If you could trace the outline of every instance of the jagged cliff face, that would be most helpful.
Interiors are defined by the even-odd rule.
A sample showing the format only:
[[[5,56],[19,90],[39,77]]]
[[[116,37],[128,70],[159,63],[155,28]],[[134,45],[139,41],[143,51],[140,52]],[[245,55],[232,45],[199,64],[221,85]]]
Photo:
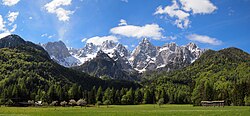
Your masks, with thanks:
[[[72,56],[69,52],[69,51],[66,46],[62,41],[58,41],[60,42],[50,42],[46,44],[44,44],[42,45],[46,51],[47,51],[51,58],[52,59],[61,65],[65,66],[66,67],[76,66],[81,64],[81,62],[76,58]]]
[[[130,72],[132,71],[126,71],[127,67],[124,67],[123,61],[119,59],[121,57],[117,56],[114,57],[119,57],[118,59],[116,59],[112,58],[101,50],[97,53],[96,57],[89,61],[88,61],[81,65],[76,67],[73,67],[73,69],[79,70],[83,72],[85,72],[94,76],[99,77],[106,77],[111,79],[128,80],[138,80],[137,76],[133,73]],[[119,55],[118,52],[114,52],[118,55]]]
[[[133,52],[129,60],[133,68],[135,68],[137,71],[142,72],[149,70],[153,70],[165,67],[169,65],[170,64],[177,64],[181,66],[185,66],[192,63],[195,60],[200,57],[200,55],[204,52],[193,43],[189,43],[188,45],[184,46],[178,46],[174,43],[168,43],[161,47],[156,47],[151,44],[147,39],[143,39],[143,40],[136,48]],[[171,70],[171,67],[168,68]]]
[[[178,46],[174,43],[168,43],[170,44],[165,44],[163,47],[159,48],[158,52],[156,56],[156,60],[155,64],[157,66],[154,68],[162,68],[168,66],[168,70],[175,69],[169,65],[174,65],[181,68],[182,67],[186,66],[190,64],[196,60],[196,59],[200,57],[203,52],[204,51],[199,48],[193,43],[189,43],[188,45],[182,46]]]
[[[80,49],[67,48],[61,41],[52,43],[48,43],[43,45],[50,55],[52,59],[56,61],[60,64],[68,67],[79,66],[84,64],[89,61],[93,60],[98,56],[97,53],[101,51],[118,64],[119,68],[123,71],[128,72],[132,72],[136,71],[140,73],[145,71],[149,71],[161,69],[168,70],[178,69],[186,66],[190,64],[200,57],[204,51],[197,46],[196,44],[192,43],[183,46],[179,46],[174,43],[167,43],[161,47],[157,47],[150,43],[149,39],[143,39],[139,44],[133,51],[132,53],[124,46],[122,44],[116,43],[112,41],[105,41],[100,45],[96,45],[92,43],[87,43],[86,46]],[[71,58],[75,60],[64,60],[68,58]]]
[[[152,62],[155,62],[155,57],[157,53],[157,51],[156,47],[151,44],[147,39],[143,39],[135,49],[132,54],[129,60],[130,60],[130,62],[133,68],[134,68],[139,71],[143,71],[144,68],[149,66]]]

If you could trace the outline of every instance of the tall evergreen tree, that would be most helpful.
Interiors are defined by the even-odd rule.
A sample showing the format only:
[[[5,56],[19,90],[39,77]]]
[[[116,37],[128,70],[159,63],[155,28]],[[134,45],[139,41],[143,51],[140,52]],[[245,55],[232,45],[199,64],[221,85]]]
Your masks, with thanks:
[[[143,95],[140,89],[138,88],[135,92],[135,102],[134,100],[135,104],[141,104],[143,100]]]
[[[49,88],[48,93],[47,91],[48,99],[49,101],[47,102],[51,102],[55,100],[56,100],[56,94],[55,90],[54,85],[51,85]]]
[[[109,100],[109,102],[112,97],[113,97],[111,93],[111,89],[109,87],[105,90],[104,95],[102,101],[104,101]]]
[[[143,101],[144,104],[149,104],[152,100],[151,99],[150,92],[147,88],[144,92]]]
[[[128,104],[134,104],[134,92],[132,88],[130,88],[130,89],[126,94],[126,96],[128,100]]]
[[[103,97],[102,91],[102,87],[100,85],[99,87],[96,94],[96,101],[98,101],[102,102],[102,95]]]

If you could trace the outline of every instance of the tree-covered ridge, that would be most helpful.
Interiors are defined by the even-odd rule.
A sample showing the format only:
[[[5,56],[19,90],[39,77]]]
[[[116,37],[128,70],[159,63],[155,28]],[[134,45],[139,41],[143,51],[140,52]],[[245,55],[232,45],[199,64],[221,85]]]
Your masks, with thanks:
[[[106,88],[109,87],[113,87],[117,89],[121,89],[122,87],[129,88],[135,88],[139,86],[134,83],[126,81],[102,80],[98,78],[92,77],[85,73],[80,72],[61,66],[50,59],[50,58],[46,51],[41,47],[30,42],[25,41],[16,35],[11,35],[4,38],[0,39],[0,94],[1,92],[0,99],[4,102],[10,99],[17,99],[21,101],[34,100],[52,101],[55,100],[79,99],[83,97],[83,93],[86,89],[86,91],[91,90],[93,86]]]
[[[250,96],[250,55],[242,50],[235,48],[229,48],[218,51],[207,50],[202,56],[191,65],[183,69],[175,71],[169,72],[156,73],[152,75],[150,82],[152,86],[156,86],[156,89],[164,89],[169,94],[170,102],[179,103],[193,103],[196,105],[200,105],[200,101],[205,100],[225,100],[227,105],[240,105],[249,104]]]

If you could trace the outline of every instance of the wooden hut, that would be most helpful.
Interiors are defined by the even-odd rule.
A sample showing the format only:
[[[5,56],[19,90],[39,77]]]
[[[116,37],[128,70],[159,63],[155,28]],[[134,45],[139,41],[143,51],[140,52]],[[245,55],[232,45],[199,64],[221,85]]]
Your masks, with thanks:
[[[224,100],[220,100],[222,101],[201,101],[201,105],[204,106],[220,106],[218,107],[223,106],[223,108],[225,103]]]

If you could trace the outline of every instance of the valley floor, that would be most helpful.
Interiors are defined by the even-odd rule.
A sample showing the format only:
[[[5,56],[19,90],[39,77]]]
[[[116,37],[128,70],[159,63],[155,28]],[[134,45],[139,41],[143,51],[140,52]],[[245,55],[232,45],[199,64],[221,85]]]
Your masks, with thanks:
[[[144,115],[151,116],[157,116],[182,115],[186,116],[188,115],[192,116],[197,115],[201,116],[202,115],[213,115],[211,116],[217,115],[222,116],[220,115],[231,116],[249,116],[250,114],[250,107],[248,106],[236,106],[214,107],[194,107],[191,105],[163,105],[161,108],[157,105],[110,105],[108,109],[106,106],[102,106],[98,108],[96,107],[89,107],[85,108],[77,107],[20,107],[22,108],[16,107],[0,107],[0,116],[9,116],[7,115],[16,116],[67,116],[71,115],[78,116],[96,116],[94,115],[101,116],[146,116]]]

